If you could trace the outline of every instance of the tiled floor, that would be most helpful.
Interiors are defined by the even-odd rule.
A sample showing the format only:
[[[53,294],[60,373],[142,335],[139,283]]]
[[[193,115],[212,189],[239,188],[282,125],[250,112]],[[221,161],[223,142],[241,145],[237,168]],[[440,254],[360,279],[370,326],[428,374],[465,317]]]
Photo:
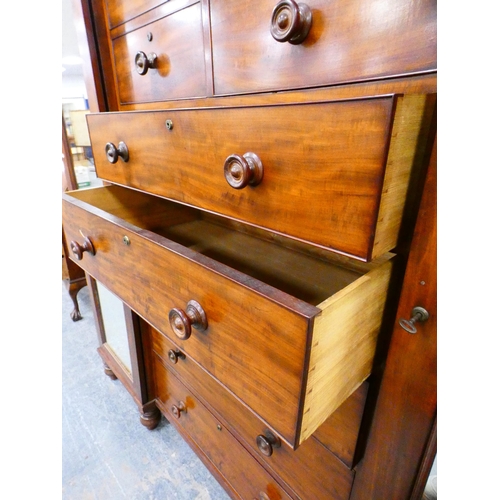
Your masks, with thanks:
[[[138,409],[131,397],[118,380],[113,381],[104,374],[102,361],[97,353],[97,336],[87,286],[79,292],[78,298],[83,319],[77,322],[72,322],[69,315],[72,308],[72,303],[63,284],[62,291],[63,314],[62,325],[62,382],[62,439],[62,499],[67,500],[226,500],[230,498],[173,427],[163,419],[157,429],[150,431],[140,424]]]

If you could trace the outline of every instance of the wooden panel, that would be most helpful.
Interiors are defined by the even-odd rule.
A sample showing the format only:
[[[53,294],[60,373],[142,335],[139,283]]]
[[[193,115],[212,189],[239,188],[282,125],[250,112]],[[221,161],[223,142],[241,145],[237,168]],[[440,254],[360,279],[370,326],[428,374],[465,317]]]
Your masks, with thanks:
[[[148,102],[189,97],[198,97],[207,95],[205,66],[204,39],[201,12],[201,4],[197,3],[119,37],[113,40],[114,61],[119,99],[120,103]],[[136,70],[135,59],[137,52],[142,52],[147,55],[154,53],[157,57],[155,66],[142,75]],[[148,40],[148,33],[152,33],[152,40]]]
[[[81,232],[93,240],[96,256],[85,254],[81,264],[83,268],[128,304],[131,308],[161,331],[176,339],[169,325],[168,314],[173,307],[185,308],[188,301],[193,299],[200,303],[207,314],[209,326],[203,333],[193,330],[193,334],[184,344],[186,350],[196,359],[202,360],[205,367],[260,414],[265,416],[290,442],[294,441],[308,328],[308,317],[302,314],[314,314],[318,309],[296,300],[297,309],[288,309],[272,300],[284,294],[214,261],[159,236],[154,243],[155,234],[143,231],[141,236],[130,226],[117,220],[112,223],[97,217],[70,203],[65,203],[63,219],[69,240],[82,241]],[[123,236],[128,236],[131,242],[129,247],[122,242]],[[250,316],[254,321],[242,321]]]
[[[350,491],[354,474],[317,440],[313,437],[304,442],[295,452],[284,445],[275,449],[269,458],[259,452],[256,443],[257,436],[264,433],[268,426],[233,396],[219,383],[164,336],[153,328],[149,328],[153,349],[162,359],[165,365],[181,379],[223,421],[224,425],[231,429],[245,445],[260,461],[277,474],[302,498],[313,498],[317,500],[326,500],[346,497]],[[342,452],[356,442],[362,410],[362,406],[356,411],[352,412],[352,403],[348,400],[335,414],[322,433],[323,442],[327,442],[333,452],[338,451]],[[168,352],[171,348],[181,353],[176,364],[172,364],[168,357]],[[346,432],[336,432],[334,422]],[[352,426],[351,417],[359,424],[357,429]],[[156,376],[162,376],[161,370]],[[355,399],[361,397],[356,394]]]
[[[173,307],[184,309],[188,301],[194,299],[202,305],[208,317],[208,329],[202,332],[195,331],[183,344],[187,352],[258,414],[291,446],[295,447],[315,430],[368,376],[392,265],[389,255],[370,264],[359,263],[353,268],[347,268],[244,233],[221,227],[201,219],[179,224],[187,216],[192,217],[193,209],[127,189],[114,186],[91,190],[77,191],[65,196],[63,214],[71,240],[82,241],[84,235],[92,239],[96,254],[85,253],[81,265],[145,319],[175,341],[180,341],[170,327],[168,313]],[[178,239],[177,227],[190,228],[190,232]],[[128,217],[124,221],[102,209]],[[324,370],[325,363],[331,363],[334,369]],[[306,369],[312,374],[304,379]],[[167,224],[178,224],[170,230]],[[311,363],[306,359],[311,351]],[[322,350],[321,345],[333,347]],[[131,226],[130,219],[139,225]]]
[[[234,437],[198,400],[179,380],[162,366],[160,361],[156,357],[156,390],[158,397],[158,406],[167,417],[183,434],[187,433],[198,447],[198,453],[203,453],[210,461],[213,467],[234,488],[239,492],[237,498],[259,498],[260,492],[264,492],[271,500],[289,499],[289,496],[279,485],[238,442]],[[184,403],[186,410],[180,413],[180,417],[173,416],[172,405],[179,406],[180,402]]]
[[[392,0],[377,3],[370,0],[310,0],[305,2],[312,10],[313,21],[310,33],[304,42],[298,45],[277,42],[270,34],[271,15],[277,0],[253,0],[251,9],[246,2],[227,2],[223,0],[211,0],[211,9],[215,94],[221,94],[295,88],[342,83],[433,70],[437,65],[436,41],[437,35],[436,0],[424,0],[417,3]]]
[[[231,107],[245,105],[258,105],[299,102],[309,102],[314,94],[314,100],[322,100],[327,101],[351,98],[357,99],[376,95],[409,93],[416,94],[433,93],[437,92],[436,77],[436,72],[410,76],[403,78],[390,78],[386,80],[382,80],[340,85],[331,87],[325,87],[312,90],[292,90],[284,92],[272,92],[260,94],[244,94],[225,96],[222,100],[218,97],[196,98],[183,100],[183,106],[197,108],[219,106]],[[122,105],[122,111],[146,110],[155,111],[159,110],[174,109],[180,105],[177,101],[163,101],[163,102],[135,105]]]
[[[300,442],[308,438],[361,384],[370,375],[383,316],[393,263],[389,261],[366,274],[318,306],[323,312],[315,318],[314,333],[311,348],[300,438]]]
[[[381,195],[386,193],[383,184],[392,121],[393,97],[371,99],[309,104],[298,106],[277,106],[90,115],[88,119],[97,173],[100,178],[146,191],[224,215],[328,248],[366,261],[377,256],[372,254],[374,232]],[[260,185],[237,189],[230,187],[224,176],[224,162],[230,154],[256,153],[263,163],[264,175]],[[117,145],[121,140],[127,144],[130,154],[129,161],[110,164],[106,158],[105,146],[109,141]],[[165,126],[166,119],[172,120],[173,128],[169,132]]]
[[[387,163],[386,174],[384,181],[384,193],[382,197],[377,222],[373,253],[376,255],[394,248],[400,237],[400,230],[405,210],[415,211],[410,189],[416,190],[416,186],[423,177],[422,173],[426,166],[423,160],[426,154],[428,135],[431,129],[431,123],[436,107],[436,94],[429,94],[415,95],[410,94],[399,96],[395,114],[393,131]]]
[[[134,1],[119,0],[105,0],[108,14],[109,24],[111,28],[123,23],[135,17],[164,3],[170,0],[132,0]],[[175,0],[171,0],[170,3],[175,3]]]
[[[356,464],[354,460],[359,431],[369,385],[368,382],[364,382],[314,433],[313,436],[331,451],[337,455],[347,465],[352,469]]]
[[[417,333],[409,334],[396,321],[368,440],[364,460],[359,464],[353,491],[353,500],[369,500],[375,498],[421,498],[422,492],[412,492],[428,442],[432,441],[437,407],[437,241],[437,196],[436,143],[434,148],[410,253],[396,318],[410,319],[412,308],[419,305],[429,311],[429,319],[424,323],[416,323]]]

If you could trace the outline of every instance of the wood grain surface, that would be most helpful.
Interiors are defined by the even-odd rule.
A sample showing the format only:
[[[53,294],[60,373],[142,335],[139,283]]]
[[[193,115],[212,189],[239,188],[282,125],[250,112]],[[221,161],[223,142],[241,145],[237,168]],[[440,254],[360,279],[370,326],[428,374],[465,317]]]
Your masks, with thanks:
[[[366,261],[377,256],[372,254],[373,239],[381,195],[386,194],[383,183],[392,124],[393,98],[388,96],[379,98],[285,106],[222,108],[160,112],[88,115],[88,119],[97,173],[100,178],[145,191],[221,214],[340,252]],[[233,154],[242,155],[247,152],[254,152],[263,163],[264,175],[259,185],[236,190],[226,182],[223,169],[226,158]],[[105,155],[106,142],[117,144],[121,141],[127,144],[130,154],[129,161],[110,164]],[[172,120],[173,130],[166,130],[165,121]],[[380,254],[388,250],[379,246]]]
[[[204,37],[201,13],[201,7],[198,3],[113,39],[114,64],[119,103],[147,102],[189,97],[201,97],[207,95],[204,45]],[[154,53],[157,57],[155,67],[149,70],[143,76],[136,71],[135,58],[139,50],[147,55]],[[148,39],[148,32],[153,36],[150,42]]]
[[[289,496],[274,479],[238,442],[235,438],[204,406],[183,383],[163,367],[160,361],[157,357],[155,361],[156,381],[156,389],[158,397],[158,406],[167,417],[183,434],[187,433],[191,440],[199,447],[199,451],[204,455],[225,479],[238,491],[238,495],[233,494],[234,498],[258,498],[261,491],[265,493],[271,500],[289,499]],[[185,404],[186,411],[182,412],[179,418],[175,417],[172,411],[172,405],[179,405],[180,401]]]
[[[437,36],[436,1],[404,2],[397,0],[374,2],[370,0],[309,0],[305,3],[311,8],[313,19],[310,33],[302,44],[278,43],[270,34],[271,13],[278,0],[253,0],[251,9],[246,2],[227,2],[223,0],[211,0],[211,11],[215,94],[230,94],[337,84],[432,70],[437,67],[436,40]]]
[[[174,366],[168,359],[168,349],[179,349],[168,339],[152,327],[148,333],[152,338],[153,349],[162,359],[162,364],[176,375],[219,418],[223,424],[238,435],[249,452],[274,474],[278,474],[301,498],[312,497],[319,500],[327,500],[333,498],[346,498],[351,488],[354,474],[317,440],[313,438],[306,441],[295,451],[284,445],[274,450],[272,456],[266,457],[259,452],[256,443],[256,436],[264,433],[267,427],[254,413],[232,395],[216,380],[207,373],[195,362],[187,356],[182,357]],[[334,443],[335,450],[345,445],[357,435],[355,431],[339,437],[340,444]],[[345,408],[339,408],[337,417],[340,422],[350,418],[349,407],[353,405],[349,401]],[[164,369],[156,370],[156,378],[168,377]],[[349,424],[345,421],[344,428]],[[335,428],[330,430],[335,434]],[[324,427],[334,426],[328,424]]]
[[[425,482],[416,480],[422,474],[421,463],[427,463],[427,475],[432,465],[433,456],[425,455],[433,449],[427,444],[434,439],[437,411],[437,213],[437,144],[435,141],[430,162],[405,276],[396,318],[410,319],[412,309],[416,306],[424,307],[429,313],[429,319],[423,323],[416,323],[417,333],[411,334],[402,329],[397,320],[395,326],[368,440],[364,459],[359,465],[352,496],[353,500],[369,500],[375,498],[391,498],[412,499],[421,498]],[[414,486],[420,486],[420,491],[413,491]]]
[[[186,217],[192,217],[195,210],[165,200],[116,186],[65,194],[63,213],[70,240],[81,240],[83,234],[91,239],[95,249],[95,256],[85,252],[81,264],[89,274],[99,280],[141,316],[174,341],[179,341],[169,324],[168,313],[173,308],[185,308],[188,301],[193,299],[201,304],[208,318],[208,329],[202,332],[196,331],[183,344],[185,351],[265,420],[290,446],[295,447],[313,432],[368,377],[373,349],[386,292],[386,282],[390,273],[390,262],[365,264],[365,272],[360,272],[359,265],[352,270],[241,232],[218,228],[200,218],[186,224],[193,229],[178,242],[168,238],[170,224],[185,226]],[[322,300],[320,304],[304,302],[304,298]],[[334,360],[334,369],[325,371],[324,366]],[[321,374],[304,378],[304,370]],[[323,344],[333,346],[332,350],[320,348]],[[306,418],[302,424],[302,412],[307,412]]]
[[[109,24],[111,28],[115,27],[156,7],[169,0],[135,0],[131,2],[122,0],[106,0],[105,3],[109,20]]]

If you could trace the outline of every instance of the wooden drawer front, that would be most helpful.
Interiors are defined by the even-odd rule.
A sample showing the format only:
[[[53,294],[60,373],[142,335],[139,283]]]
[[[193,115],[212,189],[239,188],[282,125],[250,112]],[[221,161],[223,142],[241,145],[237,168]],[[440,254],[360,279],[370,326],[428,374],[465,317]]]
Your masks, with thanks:
[[[108,15],[109,27],[113,28],[146,12],[170,0],[135,0],[131,1],[127,0],[106,0],[106,7]]]
[[[273,9],[279,0],[259,0],[252,2],[250,9],[246,2],[229,2],[222,0],[210,0],[211,11],[215,94],[227,94],[314,86],[343,83],[432,70],[437,67],[436,41],[436,0],[416,2],[408,0],[390,0],[382,3],[369,0],[309,0],[305,2],[312,11],[312,26],[306,39],[298,45],[276,41],[271,34],[270,28]]]
[[[83,243],[83,236],[90,238],[96,255],[84,252],[80,265],[155,327],[174,340],[180,341],[169,324],[169,313],[179,308],[186,314],[188,301],[194,300],[202,306],[209,322],[205,331],[192,330],[192,335],[182,343],[185,351],[257,413],[292,446],[299,446],[370,374],[392,267],[392,260],[370,264],[359,263],[350,268],[292,250],[202,218],[203,212],[125,188],[110,187],[78,191],[64,195],[63,222],[68,240]]]
[[[151,327],[152,344],[154,351],[164,360],[164,364],[195,392],[200,399],[213,410],[228,428],[233,431],[256,456],[282,478],[297,494],[301,498],[313,498],[317,500],[326,500],[347,498],[352,484],[353,474],[338,458],[331,453],[313,436],[308,439],[295,451],[284,445],[274,449],[271,456],[265,456],[260,452],[256,443],[257,436],[262,435],[269,429],[260,419],[234,397],[217,381],[203,370],[162,334]],[[344,429],[348,429],[350,422],[345,421],[352,415],[353,406],[358,406],[355,420],[359,423],[363,411],[354,401],[364,400],[364,386],[361,386],[334,414]],[[339,434],[336,441],[330,440],[331,446],[342,453],[345,448],[350,448],[357,438],[358,430],[354,432],[350,429],[344,434]],[[177,353],[178,359],[174,364],[169,357],[170,349]],[[161,370],[156,372],[156,377],[163,376]],[[324,426],[333,427],[325,422]],[[335,433],[335,428],[332,428],[331,433]]]
[[[183,383],[163,367],[159,358],[155,357],[155,381],[158,406],[171,423],[183,430],[209,460],[212,467],[216,469],[237,493],[236,498],[250,499],[259,498],[260,492],[264,492],[268,498],[277,500],[291,498],[239,443],[221,422],[214,417]]]
[[[90,115],[88,119],[98,177],[122,185],[126,185],[221,214],[365,260],[372,259],[374,232],[382,196],[389,196],[383,185],[392,120],[393,97],[372,99],[313,104],[222,109],[188,110]],[[224,163],[231,154],[241,154],[254,152],[262,160],[264,174],[260,184],[239,189],[232,188],[224,177]],[[122,141],[128,146],[129,162],[109,163],[104,149],[109,141],[116,145]],[[166,119],[172,121],[172,131],[165,128]]]
[[[206,96],[206,80],[203,32],[200,3],[198,3],[113,39],[113,48],[119,100],[121,104],[149,102],[188,97]],[[141,74],[136,69],[136,55],[141,52],[146,55],[156,54],[157,58],[154,67]],[[152,36],[151,42],[147,39],[149,32]]]

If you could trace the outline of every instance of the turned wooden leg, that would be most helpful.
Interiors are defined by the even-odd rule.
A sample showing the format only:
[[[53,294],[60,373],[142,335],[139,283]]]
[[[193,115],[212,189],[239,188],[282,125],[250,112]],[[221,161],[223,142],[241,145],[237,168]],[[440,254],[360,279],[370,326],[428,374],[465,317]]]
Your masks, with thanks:
[[[141,424],[145,426],[149,430],[155,429],[158,425],[161,419],[161,414],[153,401],[146,404],[143,407],[140,414],[140,420]]]
[[[111,369],[107,364],[104,364],[104,370],[105,374],[111,378],[113,380],[117,380],[117,378],[113,371]]]

